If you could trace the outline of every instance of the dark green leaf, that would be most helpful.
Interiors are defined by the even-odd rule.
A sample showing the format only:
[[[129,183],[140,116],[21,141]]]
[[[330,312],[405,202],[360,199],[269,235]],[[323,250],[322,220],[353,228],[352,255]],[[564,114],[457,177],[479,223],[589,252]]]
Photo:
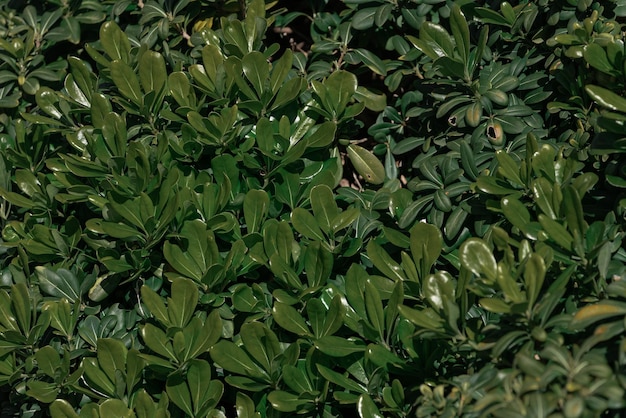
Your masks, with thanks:
[[[258,232],[267,214],[270,199],[268,194],[263,190],[251,190],[246,194],[243,205],[244,215],[248,232],[249,233]]]
[[[157,92],[166,87],[167,75],[165,65],[165,61],[163,57],[160,53],[152,51],[146,51],[141,57],[139,64],[139,78],[144,91],[147,93],[152,91]]]

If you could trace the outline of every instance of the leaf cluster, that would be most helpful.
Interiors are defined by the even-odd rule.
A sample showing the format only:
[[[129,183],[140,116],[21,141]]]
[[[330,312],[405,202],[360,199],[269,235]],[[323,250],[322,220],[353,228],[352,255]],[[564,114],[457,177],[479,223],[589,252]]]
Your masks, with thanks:
[[[0,383],[2,416],[32,417],[363,417],[566,417],[621,416],[626,412],[626,326],[625,175],[626,61],[623,36],[626,7],[622,1],[546,0],[519,3],[428,0],[361,0],[289,2],[254,0],[0,1]]]

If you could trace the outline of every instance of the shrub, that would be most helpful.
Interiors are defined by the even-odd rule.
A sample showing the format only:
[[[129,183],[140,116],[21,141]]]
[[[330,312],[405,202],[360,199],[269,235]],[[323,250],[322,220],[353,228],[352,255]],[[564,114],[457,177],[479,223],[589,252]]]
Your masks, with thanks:
[[[626,8],[622,1],[542,0],[536,2],[398,1],[287,2],[192,0],[46,1],[0,1],[0,224],[0,387],[3,395],[2,416],[103,417],[268,417],[291,416],[430,417],[622,416],[626,412],[625,335],[626,300],[624,234],[624,139],[626,67],[623,24]]]

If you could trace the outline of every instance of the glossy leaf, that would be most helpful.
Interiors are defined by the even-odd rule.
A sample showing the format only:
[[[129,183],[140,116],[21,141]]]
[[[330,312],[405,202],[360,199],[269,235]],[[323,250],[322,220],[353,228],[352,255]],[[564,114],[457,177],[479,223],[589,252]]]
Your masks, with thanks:
[[[142,96],[141,89],[138,77],[129,65],[122,61],[118,60],[114,60],[111,64],[111,77],[118,88],[121,94],[133,102],[134,104],[139,105],[142,101]]]
[[[213,346],[210,351],[211,357],[218,365],[231,372],[254,378],[261,378],[265,376],[261,368],[250,359],[243,349],[228,341],[222,340]]]
[[[305,336],[312,336],[310,330],[301,314],[293,307],[280,302],[276,302],[273,307],[272,312],[275,321],[283,328],[298,335]]]
[[[334,117],[339,117],[344,111],[348,103],[349,103],[356,91],[358,82],[355,75],[346,71],[340,70],[332,73],[323,84],[327,90],[328,98],[334,112]]]
[[[170,323],[174,326],[180,328],[184,328],[194,314],[198,300],[199,291],[198,290],[197,285],[190,280],[182,278],[174,280],[171,287],[172,291],[171,298],[168,298],[168,315]]]
[[[139,78],[144,91],[149,92],[153,91],[158,92],[166,87],[167,75],[165,65],[165,61],[163,57],[160,53],[152,51],[146,51],[141,57],[139,64]]]
[[[475,274],[486,278],[491,282],[495,282],[497,275],[497,264],[492,252],[482,239],[475,238],[471,238],[464,242],[460,249],[460,259],[463,265]]]
[[[626,113],[626,98],[620,96],[612,91],[600,86],[592,85],[588,85],[584,87],[586,91],[593,100],[601,106],[610,110]]]
[[[247,225],[248,233],[258,232],[262,223],[264,220],[267,214],[269,203],[269,196],[264,190],[251,190],[246,195],[243,208],[244,210],[244,217]]]
[[[425,277],[441,254],[443,243],[443,239],[440,230],[433,225],[420,222],[410,229],[410,246],[412,256],[421,277]]]
[[[380,160],[370,152],[364,148],[357,145],[351,144],[347,148],[349,158],[355,169],[367,182],[374,184],[382,184],[385,178],[385,172],[384,167]]]
[[[130,43],[128,38],[115,22],[111,21],[107,21],[100,27],[100,40],[106,52],[112,60],[120,60],[127,63],[129,59]]]

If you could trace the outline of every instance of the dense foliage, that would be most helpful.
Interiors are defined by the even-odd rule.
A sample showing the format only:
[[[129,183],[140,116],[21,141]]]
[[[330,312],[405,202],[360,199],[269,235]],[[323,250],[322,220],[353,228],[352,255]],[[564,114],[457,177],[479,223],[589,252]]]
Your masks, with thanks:
[[[626,253],[624,246],[626,202],[626,61],[624,0],[540,0],[515,3],[438,0],[310,0],[306,2],[247,0],[0,0],[0,416],[5,417],[311,417],[614,417],[626,415]]]

